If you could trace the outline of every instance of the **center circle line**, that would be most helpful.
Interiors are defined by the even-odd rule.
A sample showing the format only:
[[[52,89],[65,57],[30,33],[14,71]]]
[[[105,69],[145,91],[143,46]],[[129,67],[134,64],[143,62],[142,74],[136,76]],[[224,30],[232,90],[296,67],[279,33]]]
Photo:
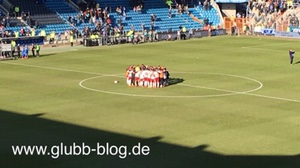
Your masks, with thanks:
[[[182,95],[151,95],[131,94],[127,93],[115,92],[97,89],[88,87],[83,85],[84,82],[98,78],[109,77],[115,77],[124,78],[116,75],[106,75],[96,76],[84,79],[83,80],[79,82],[79,86],[87,90],[109,94],[125,96],[137,97],[162,98],[201,98],[218,97],[235,95],[242,94],[250,93],[258,90],[262,88],[263,86],[262,82],[259,81],[255,79],[243,76],[229,74],[217,73],[213,73],[193,72],[172,72],[172,74],[189,74],[187,73],[194,74],[202,74],[226,76],[238,78],[240,78],[252,81],[258,83],[259,85],[258,87],[250,90],[244,91],[235,91],[222,89],[205,87],[204,86],[200,86],[185,84],[178,84],[179,86],[183,86],[207,89],[220,91],[227,92],[231,92],[229,93],[220,94],[206,95],[196,95],[194,96],[190,95],[186,96]]]

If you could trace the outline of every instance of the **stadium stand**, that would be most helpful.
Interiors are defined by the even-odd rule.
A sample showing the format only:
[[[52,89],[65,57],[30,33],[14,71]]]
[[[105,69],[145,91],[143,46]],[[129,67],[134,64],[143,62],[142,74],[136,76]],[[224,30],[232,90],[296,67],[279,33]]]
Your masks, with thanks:
[[[189,17],[188,13],[177,14],[177,9],[172,9],[172,18],[169,17],[169,9],[167,5],[161,0],[144,0],[143,7],[140,12],[134,10],[135,5],[132,1],[130,2],[127,0],[110,1],[106,0],[99,0],[95,2],[101,4],[104,6],[109,6],[112,11],[110,14],[114,19],[112,19],[116,21],[121,20],[125,30],[130,30],[133,26],[135,29],[135,31],[143,31],[141,25],[144,25],[144,29],[151,29],[151,22],[150,20],[151,14],[155,14],[157,18],[154,24],[154,31],[167,31],[171,29],[175,30],[179,29],[179,26],[184,26],[188,28],[200,28],[203,26],[198,24],[200,23],[195,22]],[[115,11],[118,5],[126,8],[126,19],[124,19],[122,15],[118,15]]]
[[[68,0],[64,1],[60,0],[49,0],[45,1],[27,0],[20,1],[18,0],[8,0],[14,6],[19,6],[24,15],[28,17],[24,22],[16,18],[15,19],[11,18],[11,27],[8,27],[7,30],[19,31],[22,27],[26,27],[26,29],[36,28],[37,33],[44,29],[48,36],[53,30],[57,34],[62,34],[66,31],[74,29],[82,30],[87,27],[94,29],[96,24],[92,23],[91,19],[83,21],[78,17],[89,8],[94,7],[98,4],[100,8],[109,10],[109,17],[111,20],[112,27],[117,27],[121,24],[123,25],[125,31],[129,31],[134,27],[134,31],[153,30],[157,32],[176,31],[181,27],[185,27],[187,29],[202,29],[204,24],[196,21],[191,16],[191,14],[200,20],[208,20],[208,24],[216,25],[220,24],[220,19],[216,9],[210,6],[208,10],[203,7],[192,3],[186,4],[189,8],[183,12],[178,12],[178,7],[173,3],[171,11],[168,5],[162,0],[146,0],[142,1],[142,11],[136,11],[137,1],[133,0],[89,0],[81,1],[81,3],[86,2],[87,9],[81,7],[77,0]],[[125,8],[126,16],[115,11],[118,7]],[[156,17],[155,21],[152,22],[150,18],[153,13]],[[70,20],[74,19],[75,23]],[[79,6],[74,6],[74,4]],[[82,9],[82,11],[77,10]]]
[[[12,5],[20,7],[22,14],[21,16],[24,21],[28,24],[28,26],[32,27],[36,26],[37,27],[42,27],[51,24],[63,24],[66,22],[58,16],[54,11],[52,11],[48,8],[42,3],[37,3],[38,1],[27,0],[23,0],[22,2],[18,0],[9,0]]]
[[[220,18],[216,9],[211,6],[209,10],[205,10],[202,5],[200,8],[198,5],[198,7],[190,9],[194,15],[196,15],[199,19],[203,20],[208,19],[209,24],[212,25],[216,26],[220,24]]]
[[[46,8],[43,4],[39,3],[36,3],[36,1],[30,0],[21,0],[23,1],[17,0],[9,0],[9,2],[15,6],[16,6],[20,7],[21,11],[26,12],[30,12],[30,15],[47,14],[54,14],[53,12]]]
[[[70,5],[70,3],[68,3],[65,1],[62,2],[62,0],[49,0],[45,2],[45,6],[52,11],[62,14],[62,13],[66,13],[79,12]]]

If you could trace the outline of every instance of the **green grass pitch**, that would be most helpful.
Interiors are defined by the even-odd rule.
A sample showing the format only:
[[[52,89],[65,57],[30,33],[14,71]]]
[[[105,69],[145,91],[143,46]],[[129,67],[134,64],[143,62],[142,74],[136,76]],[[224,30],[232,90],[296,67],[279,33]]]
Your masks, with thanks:
[[[243,37],[221,36],[170,42],[158,42],[135,45],[129,44],[88,48],[83,46],[42,48],[40,58],[30,58],[26,60],[0,61],[0,146],[0,167],[56,168],[105,168],[109,167],[118,168],[122,167],[135,168],[291,168],[300,168],[300,54],[299,40],[264,37]],[[103,144],[108,143],[117,147],[124,145],[129,146],[125,157],[120,159],[120,154],[100,155],[93,153],[87,155],[71,156],[61,153],[57,159],[53,159],[49,151],[43,156],[35,154],[14,156],[11,145],[31,145],[56,146],[63,143],[70,147],[73,142],[77,144],[84,143],[93,147],[98,143]],[[184,81],[165,88],[156,89],[127,87],[124,76],[127,66],[141,64],[166,66],[169,70],[172,78],[181,79]],[[138,144],[149,146],[151,152],[147,155],[133,155],[130,148]],[[296,51],[294,64],[290,66],[288,51],[291,47]],[[114,80],[121,81],[114,85]]]

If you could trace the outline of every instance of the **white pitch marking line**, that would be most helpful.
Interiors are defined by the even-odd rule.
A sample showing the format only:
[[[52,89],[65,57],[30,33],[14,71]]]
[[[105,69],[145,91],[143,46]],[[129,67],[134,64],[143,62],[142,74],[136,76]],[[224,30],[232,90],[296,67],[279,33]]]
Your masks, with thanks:
[[[81,87],[88,90],[96,92],[111,94],[116,95],[128,96],[137,97],[142,97],[159,98],[157,97],[164,98],[201,98],[199,97],[203,98],[214,97],[229,96],[239,94],[237,93],[228,93],[212,95],[188,96],[180,96],[172,95],[174,96],[162,95],[146,95],[132,94],[116,92],[107,91],[98,89],[90,88],[83,85],[83,83],[89,80],[91,80],[97,78],[108,77],[106,76],[95,76],[97,77],[93,77],[85,79],[79,82],[80,87]],[[114,76],[117,77],[121,77],[119,76]]]
[[[214,88],[202,86],[198,86],[186,84],[179,83],[181,84],[177,84],[180,85],[189,87],[200,88],[209,90],[213,90],[218,91],[231,93],[238,94],[248,93],[250,91],[244,91],[238,92],[240,91],[235,91],[223,89]],[[258,90],[257,88],[254,90]],[[260,86],[259,88],[261,88]]]
[[[271,46],[275,46],[285,44],[289,44],[293,42],[286,42],[284,43],[278,43],[272,44],[274,43],[271,44],[259,45],[245,46],[241,48],[256,48],[254,49],[259,48]]]
[[[264,50],[271,51],[269,50],[276,51],[283,51],[279,49],[263,48],[253,47],[254,48],[250,47],[240,47],[243,49],[249,49],[254,50],[252,49],[259,50]]]
[[[15,65],[20,66],[30,67],[46,69],[62,71],[69,72],[81,73],[88,74],[96,75],[107,76],[112,76],[119,77],[121,76],[105,74],[89,72],[84,71],[72,70],[59,68],[49,67],[33,65],[29,65],[17,63],[3,62],[0,61],[0,63],[5,64]],[[272,99],[286,101],[295,102],[300,103],[300,100],[284,98],[276,97],[272,96],[262,95],[257,94],[249,93],[238,92],[237,94],[241,94],[253,96],[259,97]],[[207,97],[216,97],[213,95],[209,96],[208,94]],[[185,73],[183,72],[174,72],[177,73]],[[82,82],[81,80],[80,84]],[[230,95],[234,93],[229,94]],[[247,78],[246,76],[245,78]]]
[[[240,94],[248,93],[256,91],[262,88],[264,86],[263,85],[260,81],[250,78],[242,76],[226,74],[218,73],[206,73],[188,72],[173,72],[176,73],[195,74],[208,74],[213,75],[228,76],[232,77],[245,79],[248,80],[253,81],[259,84],[260,86],[254,89],[241,92],[234,91],[221,89],[213,88],[198,86],[191,85],[185,84],[177,84],[180,85],[188,87],[201,88],[212,90],[215,90],[225,92],[227,93],[221,94],[206,95],[186,96],[181,96],[175,95],[171,96],[167,95],[142,95],[123,93],[119,92],[115,92],[97,89],[87,87],[83,85],[84,82],[98,78],[107,77],[105,76],[98,76],[85,79],[81,81],[80,81],[79,85],[83,88],[89,90],[97,92],[100,92],[109,94],[126,96],[141,97],[156,97],[175,98],[202,98],[215,97],[228,96]],[[115,76],[118,77],[120,76]]]
[[[287,101],[296,102],[300,103],[300,100],[299,100],[284,98],[277,97],[271,96],[262,95],[250,93],[249,91],[238,92],[229,90],[219,89],[207,87],[200,86],[196,86],[184,84],[178,84],[181,85],[190,87],[201,88],[211,90],[213,90],[227,92],[235,94],[244,94],[246,95],[259,97],[273,99]]]
[[[294,102],[300,103],[300,100],[292,99],[278,97],[270,96],[256,94],[250,93],[243,93],[246,95],[254,96],[259,97],[272,99],[285,101]]]
[[[9,62],[5,61],[7,62],[2,62],[0,63],[14,65],[29,67],[38,68],[46,69],[55,70],[69,72],[81,73],[85,74],[100,75],[108,75],[109,77],[109,74],[105,74],[90,72],[84,71],[72,70],[60,68],[49,67],[34,65],[27,65],[27,64],[13,63]]]

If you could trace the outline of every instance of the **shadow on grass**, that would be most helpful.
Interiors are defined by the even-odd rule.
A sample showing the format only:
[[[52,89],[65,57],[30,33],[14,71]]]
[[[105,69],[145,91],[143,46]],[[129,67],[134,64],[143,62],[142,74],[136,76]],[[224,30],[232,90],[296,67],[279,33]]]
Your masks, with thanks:
[[[6,168],[17,168],[24,167],[37,168],[64,168],[68,167],[77,168],[108,168],[119,168],[123,167],[134,168],[228,168],[300,168],[300,155],[226,155],[207,151],[208,144],[203,144],[193,148],[167,143],[160,141],[163,137],[159,135],[154,137],[146,138],[137,137],[98,129],[91,128],[45,119],[43,118],[45,114],[41,113],[30,115],[24,115],[8,111],[0,110],[0,126],[1,136],[0,141],[1,145],[0,152],[0,159],[1,167]],[[69,151],[69,146],[75,143],[80,146],[84,143],[92,148],[97,148],[97,143],[104,145],[109,144],[112,153],[116,153],[116,149],[123,145],[128,146],[126,155],[122,149],[120,154],[101,156],[92,151],[89,155],[67,156],[62,151],[57,149],[62,143],[68,146],[67,151]],[[12,145],[38,145],[49,146],[45,156],[39,156],[35,153],[32,157],[24,155],[18,156],[13,155],[12,149]],[[146,145],[150,147],[150,154],[146,156],[142,156],[139,149]],[[136,147],[134,153],[130,148]],[[140,153],[139,157],[132,154]],[[59,157],[53,160],[52,156]],[[74,151],[79,152],[78,148]],[[83,150],[87,153],[87,149]],[[124,159],[119,158],[124,156]]]
[[[299,64],[300,62],[300,61],[298,61],[293,64]]]
[[[184,79],[182,78],[169,78],[169,85],[176,85],[176,84],[184,82]]]
[[[50,56],[57,55],[57,53],[49,53],[45,54],[40,54],[39,58],[40,57],[46,57]],[[35,58],[37,57],[30,56],[30,58]]]
[[[37,57],[36,55],[35,57],[32,55],[30,55],[29,54],[28,59],[33,59],[45,57],[56,55],[58,54],[56,53],[49,53],[47,54],[39,54],[41,55]],[[22,57],[19,57],[15,56],[15,59],[22,59]],[[10,60],[12,60],[11,58]]]

